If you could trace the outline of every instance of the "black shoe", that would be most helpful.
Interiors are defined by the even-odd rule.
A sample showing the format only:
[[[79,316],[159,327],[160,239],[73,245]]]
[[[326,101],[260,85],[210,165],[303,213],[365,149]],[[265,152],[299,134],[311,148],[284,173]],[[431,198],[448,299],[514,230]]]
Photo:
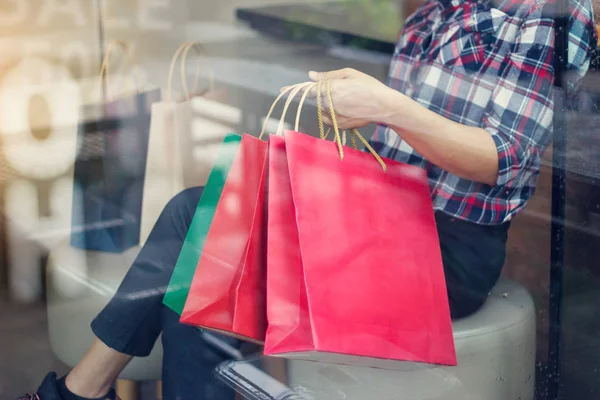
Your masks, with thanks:
[[[57,378],[56,373],[52,372],[46,376],[38,389],[37,393],[32,394],[30,393],[17,398],[16,400],[62,400],[59,393],[57,385]]]
[[[50,372],[44,379],[37,391],[37,393],[32,394],[30,393],[16,398],[15,400],[65,400],[61,397],[57,382],[57,376],[55,372]],[[116,396],[115,392],[113,390],[102,400],[115,400]]]

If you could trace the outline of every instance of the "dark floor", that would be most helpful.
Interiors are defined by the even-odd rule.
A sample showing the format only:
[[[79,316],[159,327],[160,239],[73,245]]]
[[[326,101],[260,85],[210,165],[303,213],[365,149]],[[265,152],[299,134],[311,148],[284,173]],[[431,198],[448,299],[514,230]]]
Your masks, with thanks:
[[[4,299],[0,297],[0,399],[11,399],[15,396],[28,391],[35,391],[45,374],[52,370],[60,374],[66,373],[69,369],[53,355],[48,338],[46,312],[45,305],[40,303],[26,306],[21,306],[10,304]]]
[[[26,306],[11,304],[0,294],[0,400],[9,400],[21,394],[35,391],[43,378],[50,371],[54,371],[61,376],[68,372],[69,368],[55,357],[51,349],[47,332],[47,320],[45,304],[41,303]],[[155,386],[149,382],[141,385],[140,400],[156,400]]]

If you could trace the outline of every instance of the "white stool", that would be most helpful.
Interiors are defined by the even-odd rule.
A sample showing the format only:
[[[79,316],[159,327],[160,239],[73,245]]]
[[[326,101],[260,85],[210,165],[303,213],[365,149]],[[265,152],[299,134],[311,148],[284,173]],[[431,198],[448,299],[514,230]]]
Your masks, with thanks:
[[[50,343],[55,355],[68,366],[74,367],[84,355],[95,337],[90,327],[91,321],[107,303],[116,291],[140,249],[136,247],[120,254],[93,252],[72,248],[68,242],[57,247],[50,252],[47,271],[47,305]],[[150,356],[142,358],[134,358],[119,376],[121,380],[133,381],[160,380],[162,363],[162,345],[159,338]],[[136,389],[127,386],[126,391],[132,392]],[[125,400],[126,396],[120,395]]]
[[[406,369],[395,371],[295,361],[288,362],[288,373],[290,385],[298,390],[304,389],[316,399],[381,400],[533,400],[535,387],[535,348],[536,344],[535,311],[531,297],[525,289],[513,282],[501,281],[495,288],[483,308],[472,316],[454,323],[454,332],[458,363],[457,367],[445,367],[406,363]]]

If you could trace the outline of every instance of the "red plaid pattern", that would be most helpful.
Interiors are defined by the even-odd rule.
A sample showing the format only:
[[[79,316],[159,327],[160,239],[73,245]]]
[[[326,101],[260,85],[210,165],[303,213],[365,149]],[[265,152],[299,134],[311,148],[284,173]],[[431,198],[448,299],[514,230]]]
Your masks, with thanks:
[[[388,84],[436,113],[459,123],[483,128],[492,136],[497,148],[499,159],[499,175],[495,186],[491,186],[463,179],[447,172],[430,163],[415,151],[388,127],[379,126],[372,140],[372,145],[383,156],[424,168],[428,173],[434,209],[458,218],[481,224],[500,224],[509,220],[521,210],[534,192],[540,168],[540,157],[550,141],[553,117],[554,35],[553,5],[544,0],[479,0],[430,0],[409,18],[400,34],[391,66]],[[596,36],[590,0],[571,0],[569,69],[584,75],[589,65],[591,45],[595,45]]]

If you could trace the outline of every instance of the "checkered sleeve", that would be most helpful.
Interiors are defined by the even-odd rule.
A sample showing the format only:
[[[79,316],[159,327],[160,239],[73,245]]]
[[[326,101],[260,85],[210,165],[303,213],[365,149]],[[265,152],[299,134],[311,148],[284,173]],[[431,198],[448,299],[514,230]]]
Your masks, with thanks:
[[[569,2],[570,8],[568,46],[568,71],[575,74],[576,78],[571,84],[576,87],[588,70],[590,65],[592,51],[596,46],[598,39],[593,13],[593,6],[591,0],[572,0]]]
[[[492,137],[496,145],[498,154],[498,173],[497,186],[519,187],[525,185],[530,177],[531,172],[539,161],[540,155],[548,142],[553,118],[553,101],[552,97],[553,83],[553,50],[554,32],[552,19],[539,16],[527,18],[522,24],[512,51],[504,60],[487,110],[483,119],[483,127]]]

